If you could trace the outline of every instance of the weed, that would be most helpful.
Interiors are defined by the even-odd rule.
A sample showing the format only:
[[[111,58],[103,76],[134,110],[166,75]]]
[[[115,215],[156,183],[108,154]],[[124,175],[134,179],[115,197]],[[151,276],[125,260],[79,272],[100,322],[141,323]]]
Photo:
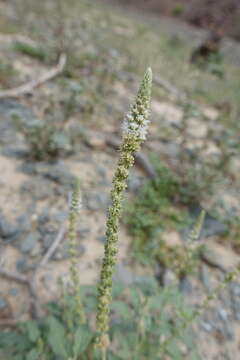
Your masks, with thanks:
[[[37,46],[34,46],[27,43],[17,41],[14,45],[14,49],[18,52],[28,56],[34,58],[43,62],[45,62],[48,56],[45,48]]]

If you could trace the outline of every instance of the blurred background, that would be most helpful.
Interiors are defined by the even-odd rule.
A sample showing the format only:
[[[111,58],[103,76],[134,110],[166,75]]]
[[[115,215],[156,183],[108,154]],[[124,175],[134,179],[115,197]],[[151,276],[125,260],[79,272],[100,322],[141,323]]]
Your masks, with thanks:
[[[32,300],[27,288],[16,280],[5,280],[3,269],[22,275],[31,276],[51,247],[62,224],[66,223],[68,211],[68,197],[75,176],[80,177],[83,202],[78,228],[79,242],[79,268],[82,284],[96,284],[105,240],[105,222],[113,173],[116,165],[124,115],[129,109],[146,68],[151,65],[154,74],[149,135],[130,175],[121,225],[119,261],[115,276],[130,287],[136,279],[143,282],[150,277],[156,279],[160,290],[174,284],[189,305],[197,305],[239,261],[240,245],[240,168],[239,145],[240,125],[240,4],[238,0],[199,1],[195,0],[137,0],[21,0],[0,0],[0,237],[1,255],[0,324],[15,319],[30,319]],[[218,296],[214,305],[199,320],[192,329],[199,358],[188,344],[179,348],[183,359],[234,360],[239,358],[240,283],[235,280]],[[67,282],[69,260],[67,234],[49,259],[48,266],[38,270],[37,294],[42,304],[58,298],[59,294],[57,283],[59,276]],[[189,262],[186,240],[202,209],[206,209],[206,216],[199,240],[194,243],[194,260]]]

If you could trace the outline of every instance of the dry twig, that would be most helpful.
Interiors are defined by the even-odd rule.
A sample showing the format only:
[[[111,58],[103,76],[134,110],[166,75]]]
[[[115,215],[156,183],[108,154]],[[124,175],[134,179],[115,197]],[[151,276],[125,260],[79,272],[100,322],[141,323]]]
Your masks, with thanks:
[[[0,99],[3,98],[15,98],[25,94],[28,94],[32,92],[34,88],[36,88],[43,84],[45,82],[53,78],[63,71],[64,68],[66,63],[66,56],[65,54],[61,54],[59,58],[59,61],[57,65],[43,74],[39,77],[27,83],[13,89],[8,90],[0,91]]]
[[[37,276],[39,271],[42,267],[46,266],[51,257],[63,239],[66,232],[66,228],[64,224],[60,229],[55,239],[44,256],[40,262],[36,267],[35,271],[29,277],[19,274],[15,272],[8,271],[0,268],[0,275],[8,279],[22,284],[27,286],[31,297],[31,313],[33,318],[38,318],[42,317],[43,313],[38,297],[37,286]],[[16,320],[8,319],[1,323],[0,321],[0,325],[5,326],[8,322],[13,325]]]

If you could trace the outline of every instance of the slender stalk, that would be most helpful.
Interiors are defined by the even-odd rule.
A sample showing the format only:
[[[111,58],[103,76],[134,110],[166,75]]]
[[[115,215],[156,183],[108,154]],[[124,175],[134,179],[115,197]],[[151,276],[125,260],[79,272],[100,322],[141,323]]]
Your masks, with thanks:
[[[79,253],[77,247],[77,222],[81,206],[80,189],[80,183],[78,179],[76,179],[74,186],[73,192],[71,198],[69,217],[68,235],[69,243],[70,265],[70,276],[71,280],[74,299],[74,310],[75,314],[74,315],[76,320],[79,324],[83,324],[85,321],[85,316],[82,304],[80,293],[80,280],[79,273],[77,268],[78,258]]]
[[[100,281],[98,289],[98,301],[97,324],[97,329],[99,333],[99,337],[97,341],[98,346],[105,349],[108,347],[109,342],[108,338],[110,305],[112,300],[112,278],[115,264],[117,260],[119,220],[122,207],[123,193],[126,188],[126,184],[129,173],[129,169],[134,165],[134,153],[139,150],[141,143],[145,140],[147,132],[150,100],[151,95],[152,73],[150,67],[146,72],[138,92],[135,102],[126,117],[123,124],[123,130],[122,143],[120,147],[120,157],[113,180],[113,188],[111,192],[111,205],[109,209],[106,227],[106,237],[107,239],[105,244],[104,255],[100,277]]]

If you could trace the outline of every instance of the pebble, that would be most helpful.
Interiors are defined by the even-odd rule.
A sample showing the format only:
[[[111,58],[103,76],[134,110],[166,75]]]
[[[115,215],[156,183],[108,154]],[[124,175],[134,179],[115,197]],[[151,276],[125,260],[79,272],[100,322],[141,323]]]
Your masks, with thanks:
[[[0,215],[0,237],[4,238],[2,239],[6,239],[9,241],[15,240],[20,231],[19,227],[15,224],[10,223],[1,213]]]
[[[218,314],[220,319],[224,321],[227,321],[228,317],[228,313],[225,309],[221,308],[220,307],[217,311]]]
[[[37,244],[38,241],[40,240],[41,236],[39,233],[40,232],[32,232],[22,241],[20,245],[20,249],[22,253],[28,253],[32,252]],[[34,254],[37,255],[35,250]]]
[[[1,310],[7,307],[8,305],[4,299],[5,298],[0,297],[0,310]]]
[[[37,176],[34,180],[30,180],[25,182],[22,186],[21,188],[21,192],[28,194],[33,197],[37,200],[41,200],[48,199],[52,196],[54,195],[54,190],[50,181],[41,178]]]
[[[227,226],[224,223],[210,215],[211,214],[206,213],[205,218],[200,235],[200,239],[205,239],[203,238],[211,237],[217,235],[221,235],[225,234],[227,230]],[[199,204],[195,204],[189,208],[190,215],[197,219],[199,217],[200,213],[203,209]]]
[[[22,167],[22,171],[23,171],[28,174],[33,175],[37,175],[42,176],[55,182],[61,185],[68,187],[72,187],[72,186],[74,182],[74,177],[70,172],[70,170],[60,161],[56,163],[39,162],[33,163],[25,163]]]
[[[184,278],[180,280],[179,285],[179,290],[183,293],[187,294],[191,294],[193,289],[192,288],[192,284],[190,280],[188,278],[184,277]]]
[[[31,264],[29,264],[27,258],[23,257],[23,258],[18,259],[16,263],[16,267],[17,271],[20,271],[18,272],[23,273],[33,269],[35,266]]]
[[[87,208],[90,210],[96,211],[97,210],[106,210],[110,202],[109,195],[104,193],[98,192],[95,192],[85,195],[85,199]]]
[[[205,331],[207,332],[211,332],[213,329],[211,324],[207,322],[203,321],[200,323],[201,328]]]
[[[178,283],[178,279],[174,272],[168,269],[166,269],[162,278],[163,284],[166,287],[172,286],[176,286]]]
[[[136,175],[130,175],[129,180],[128,178],[127,190],[134,193],[137,193],[144,183],[144,178]]]
[[[18,295],[19,291],[17,288],[13,288],[9,289],[9,292],[8,292],[10,296],[14,296],[14,297]]]
[[[69,246],[67,242],[65,242],[59,247],[53,256],[53,259],[56,260],[64,260],[69,258],[70,257],[69,252]],[[85,246],[81,244],[78,244],[77,246],[77,250],[80,257],[81,256],[85,253]]]

